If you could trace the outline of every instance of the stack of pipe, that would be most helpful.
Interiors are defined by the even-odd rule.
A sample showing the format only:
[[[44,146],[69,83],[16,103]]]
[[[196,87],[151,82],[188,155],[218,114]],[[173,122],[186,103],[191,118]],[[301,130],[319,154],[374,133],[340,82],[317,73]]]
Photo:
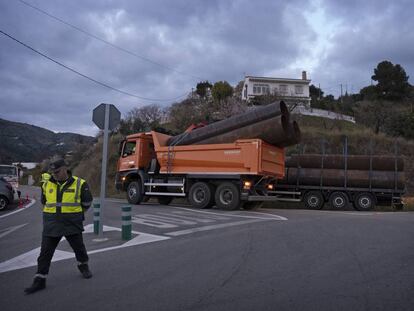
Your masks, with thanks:
[[[167,144],[170,146],[180,145],[203,144],[211,144],[232,143],[238,139],[246,139],[259,138],[272,145],[283,147],[296,144],[300,141],[300,130],[296,121],[291,121],[289,112],[285,104],[282,100],[280,103],[274,103],[266,106],[260,107],[215,123],[196,129],[190,132],[181,134],[170,138]]]
[[[350,155],[346,156],[342,155],[329,155],[308,154],[304,155],[293,155],[285,160],[286,171],[285,178],[281,183],[320,186],[343,187],[346,183],[346,187],[366,188],[370,187],[374,188],[391,189],[396,189],[400,190],[404,189],[405,179],[403,157],[398,157],[388,156]]]

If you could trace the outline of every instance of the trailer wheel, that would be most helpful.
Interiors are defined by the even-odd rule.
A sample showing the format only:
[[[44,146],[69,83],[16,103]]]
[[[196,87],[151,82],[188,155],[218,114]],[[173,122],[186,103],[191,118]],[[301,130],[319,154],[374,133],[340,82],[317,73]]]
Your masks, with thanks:
[[[238,187],[234,184],[230,182],[225,182],[221,184],[220,184],[217,189],[215,195],[215,199],[217,207],[224,210],[234,210],[240,207],[240,191]]]
[[[347,194],[343,192],[333,192],[330,196],[329,200],[330,204],[331,207],[335,209],[340,209],[345,208],[348,206],[349,200]]]
[[[204,182],[195,182],[191,187],[189,193],[188,199],[190,203],[193,207],[204,209],[212,207],[214,204],[214,200],[212,186]]]
[[[322,193],[318,191],[311,191],[306,193],[303,200],[304,204],[307,209],[314,209],[318,210],[323,208],[324,203],[324,199]]]
[[[127,199],[130,204],[140,204],[143,198],[142,192],[141,189],[141,182],[139,181],[133,181],[129,183],[127,189]]]
[[[173,199],[172,197],[164,196],[161,196],[157,197],[157,199],[159,203],[159,204],[164,205],[169,205]]]
[[[359,211],[368,211],[374,208],[375,206],[375,200],[373,196],[369,193],[362,193],[358,195],[357,195],[353,203],[354,208]]]

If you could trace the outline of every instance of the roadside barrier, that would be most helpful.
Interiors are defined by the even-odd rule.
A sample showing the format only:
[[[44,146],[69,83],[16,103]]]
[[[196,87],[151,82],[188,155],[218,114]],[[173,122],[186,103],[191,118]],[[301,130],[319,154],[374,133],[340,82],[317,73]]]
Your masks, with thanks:
[[[131,206],[122,206],[122,240],[130,240],[132,235],[131,233],[132,229],[131,220]]]
[[[93,203],[93,214],[94,232],[95,234],[99,234],[100,222],[100,203]]]

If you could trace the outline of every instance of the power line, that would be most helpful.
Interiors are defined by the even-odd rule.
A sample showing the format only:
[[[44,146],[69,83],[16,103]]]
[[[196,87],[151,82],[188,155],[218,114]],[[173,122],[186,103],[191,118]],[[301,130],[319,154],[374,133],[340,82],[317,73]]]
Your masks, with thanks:
[[[24,43],[10,35],[0,29],[0,33],[6,36],[27,48],[40,55],[62,67],[78,75],[91,81],[104,87],[120,93],[125,95],[143,100],[152,101],[172,101],[178,99],[187,95],[187,93],[170,99],[157,99],[144,97],[133,94],[119,89],[111,86],[105,83],[101,82],[82,73],[56,60],[39,51]]]
[[[188,76],[199,81],[206,80],[200,77],[182,72],[170,67],[154,61],[148,58],[144,57],[124,48],[114,44],[91,33],[84,30],[79,27],[72,24],[41,9],[27,2],[22,0],[17,0],[27,6],[37,11],[70,27],[82,33],[99,41],[109,45],[114,48],[140,59],[153,64],[160,67],[177,73],[186,76]]]

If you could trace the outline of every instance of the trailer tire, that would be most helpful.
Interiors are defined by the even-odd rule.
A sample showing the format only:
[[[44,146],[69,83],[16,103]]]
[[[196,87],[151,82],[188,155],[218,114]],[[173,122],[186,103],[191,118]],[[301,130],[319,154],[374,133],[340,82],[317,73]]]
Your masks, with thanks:
[[[215,198],[216,204],[219,209],[228,210],[235,210],[239,208],[240,204],[240,191],[238,187],[233,183],[229,182],[224,182],[218,186],[216,191],[215,194]]]
[[[375,199],[372,194],[366,192],[357,195],[353,203],[354,208],[359,211],[368,211],[374,208],[376,203],[375,204]]]
[[[330,196],[329,200],[330,204],[331,207],[335,209],[342,209],[347,207],[349,203],[349,200],[347,194],[343,192],[337,191],[338,192],[333,192]]]
[[[212,186],[204,182],[195,182],[191,187],[189,193],[188,199],[190,203],[193,207],[198,208],[204,209],[211,208],[214,204],[214,194]]]
[[[130,204],[140,204],[144,196],[143,196],[141,188],[141,182],[139,181],[133,181],[129,183],[127,189],[127,199]]]
[[[172,197],[164,196],[160,196],[156,198],[158,199],[157,200],[159,204],[164,205],[169,205],[173,199]]]
[[[324,204],[324,198],[321,192],[317,191],[310,191],[306,193],[303,199],[304,204],[307,209],[312,209],[319,210],[323,208]]]

